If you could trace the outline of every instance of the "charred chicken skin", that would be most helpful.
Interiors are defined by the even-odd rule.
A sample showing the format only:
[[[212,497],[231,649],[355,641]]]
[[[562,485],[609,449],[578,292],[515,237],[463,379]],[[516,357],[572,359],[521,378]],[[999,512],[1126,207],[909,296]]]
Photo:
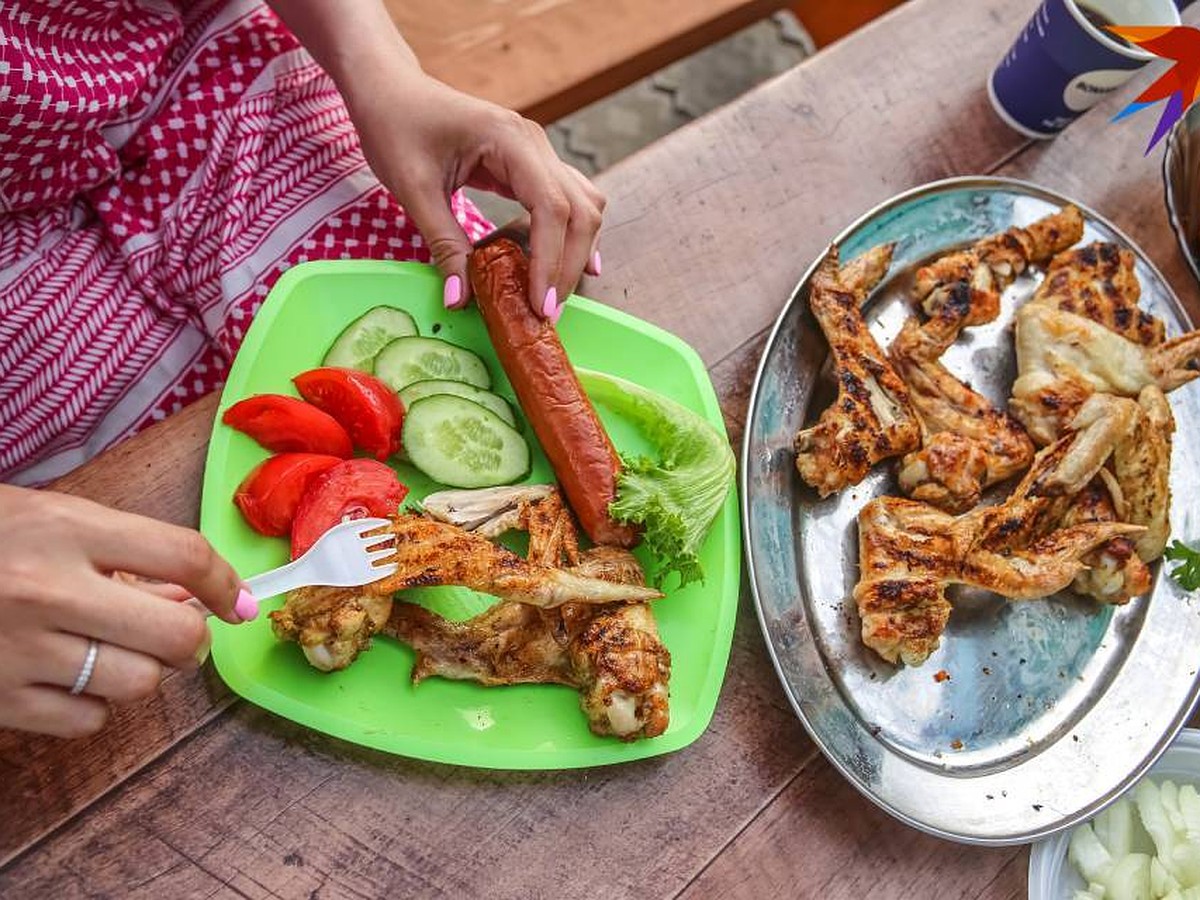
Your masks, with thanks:
[[[482,684],[553,683],[573,686],[580,691],[581,706],[594,733],[630,740],[662,734],[669,721],[668,690],[671,656],[660,640],[651,608],[645,603],[567,603],[548,610],[517,602],[501,602],[468,621],[453,623],[413,603],[396,603],[383,632],[411,645],[419,654],[411,677],[417,683],[431,676],[477,681]],[[529,559],[548,567],[560,567],[579,578],[625,585],[644,585],[644,574],[633,556],[620,548],[598,547],[580,553],[573,521],[556,492],[522,505],[513,525],[529,532]]]
[[[402,514],[395,517],[388,529],[394,537],[397,552],[387,561],[398,565],[394,574],[364,587],[365,592],[389,595],[408,588],[449,585],[462,586],[503,599],[549,608],[568,603],[645,602],[663,597],[661,592],[641,584],[623,584],[576,574],[571,571],[529,562],[503,547],[458,526],[415,514]]]
[[[1135,257],[1130,250],[1109,242],[1096,242],[1083,247],[1067,250],[1055,256],[1048,266],[1045,277],[1030,301],[1048,305],[1060,310],[1087,318],[1133,342],[1145,346],[1156,346],[1166,340],[1163,322],[1138,307],[1141,292],[1135,269]]]
[[[904,494],[951,512],[963,512],[979,503],[983,490],[1028,468],[1035,449],[1021,424],[1007,412],[1000,410],[949,372],[939,359],[958,338],[964,327],[990,322],[999,314],[1001,293],[1029,264],[1041,262],[1080,239],[1083,221],[1077,209],[1070,206],[1025,228],[1016,228],[981,240],[968,249],[943,257],[916,272],[916,296],[928,318],[923,324],[916,317],[907,320],[888,351],[892,361],[908,388],[921,424],[922,447],[904,457],[899,468],[899,483]]]
[[[823,412],[815,425],[800,431],[795,438],[796,466],[801,478],[823,497],[861,481],[876,462],[914,450],[921,436],[908,390],[869,331],[860,310],[865,291],[857,280],[848,285],[838,267],[837,247],[831,249],[812,278],[809,306],[830,345],[838,391],[835,403]]]
[[[397,571],[385,579],[357,588],[308,587],[289,593],[282,608],[269,614],[277,638],[299,643],[311,665],[324,671],[343,669],[354,661],[389,616],[394,592],[412,587],[447,585],[463,586],[504,599],[548,608],[564,604],[644,602],[663,595],[641,583],[620,583],[535,561],[528,561],[461,526],[414,514],[395,516],[389,529],[395,536]],[[512,526],[564,531],[569,524],[572,542],[575,528],[560,500],[554,505],[556,520],[520,518],[532,515],[510,501],[512,489],[499,489],[499,506],[513,506],[484,522],[492,528],[507,515]],[[560,496],[552,489],[537,487],[524,489],[530,498]]]
[[[1069,501],[1097,475],[1120,441],[1128,437],[1136,417],[1136,404],[1117,398],[1097,395],[1080,413],[1077,429],[1037,454],[1031,467],[1012,495],[1001,505],[979,508],[957,517],[920,502],[885,496],[869,502],[859,514],[860,579],[853,592],[861,618],[863,642],[887,661],[919,666],[936,649],[952,608],[945,589],[953,583],[979,587],[1012,599],[1041,598],[1064,588],[1085,568],[1086,554],[1115,537],[1141,535],[1142,527],[1119,522],[1093,521],[1057,528]]]
[[[1146,387],[1155,386],[1166,393],[1200,376],[1200,330],[1149,346],[1134,342],[1098,322],[1037,299],[1019,309],[1016,325],[1018,376],[1014,384],[1010,408],[1038,445],[1045,445],[1061,434],[1085,400],[1097,391],[1135,399]]]

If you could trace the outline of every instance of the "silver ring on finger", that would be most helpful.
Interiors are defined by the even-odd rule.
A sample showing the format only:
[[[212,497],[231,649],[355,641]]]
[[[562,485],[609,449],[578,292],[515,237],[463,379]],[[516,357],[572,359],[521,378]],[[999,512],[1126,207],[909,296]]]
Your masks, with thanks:
[[[72,687],[69,692],[72,696],[83,693],[91,679],[94,672],[100,644],[94,639],[90,639],[84,661]]]

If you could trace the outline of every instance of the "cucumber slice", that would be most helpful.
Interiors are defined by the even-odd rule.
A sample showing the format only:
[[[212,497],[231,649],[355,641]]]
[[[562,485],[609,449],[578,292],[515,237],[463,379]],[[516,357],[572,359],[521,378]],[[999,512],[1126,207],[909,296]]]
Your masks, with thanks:
[[[512,483],[525,477],[530,469],[530,449],[522,436],[492,412],[475,402],[447,394],[436,394],[416,401],[406,412],[402,434],[402,442],[409,461],[427,476],[444,485],[463,488],[483,488]]]
[[[344,329],[335,340],[324,358],[323,365],[350,368],[370,373],[374,372],[374,361],[379,351],[395,339],[419,334],[414,318],[403,310],[385,306],[378,306],[365,313]]]
[[[473,401],[490,410],[515,429],[517,424],[515,416],[510,405],[503,397],[464,382],[434,379],[413,382],[399,391],[400,399],[406,410],[424,397],[442,394],[454,395]]]
[[[468,350],[438,339],[411,336],[397,339],[387,344],[375,359],[375,374],[396,392],[418,381],[434,379],[465,382],[486,390],[491,387],[491,380],[485,365],[477,355]]]

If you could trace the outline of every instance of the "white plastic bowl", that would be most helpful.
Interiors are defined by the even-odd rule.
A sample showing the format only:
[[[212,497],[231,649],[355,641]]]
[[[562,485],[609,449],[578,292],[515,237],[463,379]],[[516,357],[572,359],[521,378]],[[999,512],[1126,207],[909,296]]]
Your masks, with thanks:
[[[1032,846],[1028,874],[1028,900],[1070,900],[1074,891],[1084,889],[1087,885],[1067,859],[1067,850],[1071,832],[1069,830]],[[1200,788],[1200,730],[1185,728],[1151,768],[1145,777],[1161,780],[1169,779],[1181,783],[1191,783]]]

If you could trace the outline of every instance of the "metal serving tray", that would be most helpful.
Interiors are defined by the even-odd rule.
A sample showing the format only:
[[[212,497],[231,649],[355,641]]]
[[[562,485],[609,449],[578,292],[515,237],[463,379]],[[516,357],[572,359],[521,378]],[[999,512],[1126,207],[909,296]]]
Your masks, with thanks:
[[[743,523],[750,581],[761,625],[784,690],[809,733],[834,765],[867,797],[904,822],[943,838],[985,845],[1036,841],[1098,812],[1150,766],[1184,724],[1200,689],[1200,603],[1157,568],[1152,592],[1118,609],[1064,592],[1046,600],[1011,602],[983,592],[951,591],[955,607],[941,646],[922,667],[892,667],[862,645],[852,591],[858,577],[856,514],[869,499],[896,491],[892,466],[880,465],[858,486],[822,501],[795,474],[792,447],[794,433],[824,410],[834,395],[826,343],[806,304],[811,268],[783,310],[768,341],[752,393],[742,463]],[[835,238],[845,262],[879,242],[898,241],[892,270],[867,302],[864,314],[884,347],[912,309],[906,296],[916,267],[947,251],[1016,224],[1026,224],[1072,201],[1030,184],[1000,178],[962,178],[936,182],[900,195],[869,212]],[[1042,274],[1030,271],[1004,293],[1002,314],[994,324],[968,329],[943,359],[950,370],[1002,406],[1015,376],[1012,314],[1034,289]],[[1172,470],[1172,535],[1191,542],[1200,536],[1200,383],[1169,395],[1177,423]],[[1144,309],[1165,320],[1169,336],[1191,329],[1187,315],[1163,278],[1140,250],[1109,221],[1079,204],[1086,218],[1084,242],[1109,239],[1135,252]]]

